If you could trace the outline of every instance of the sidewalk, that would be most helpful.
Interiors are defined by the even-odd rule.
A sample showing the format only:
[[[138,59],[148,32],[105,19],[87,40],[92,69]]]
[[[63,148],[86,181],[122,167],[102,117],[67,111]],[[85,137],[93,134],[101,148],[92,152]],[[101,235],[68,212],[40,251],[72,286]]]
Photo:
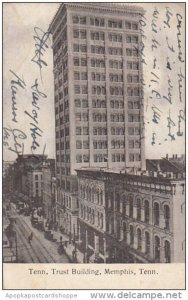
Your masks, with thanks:
[[[59,254],[58,251],[58,244],[45,238],[44,235],[44,231],[41,231],[33,227],[30,220],[30,216],[18,215],[15,209],[15,207],[12,207],[12,212],[15,218],[17,217],[18,218],[22,221],[25,227],[29,232],[33,232],[35,239],[37,239],[49,252],[53,257],[56,264],[57,263],[68,263],[70,262],[70,258],[64,253],[64,255]]]
[[[64,248],[66,256],[69,258],[70,262],[75,263],[75,261],[73,261],[73,253],[75,249],[75,245],[71,242],[70,244],[69,242],[69,238],[66,234],[62,234],[60,231],[50,230],[53,235],[53,238],[54,242],[57,246],[60,245],[61,238],[62,236],[62,241],[64,245]],[[80,251],[77,248],[76,250],[76,258],[77,258],[76,262],[79,263],[83,263],[84,261],[84,254]],[[42,233],[37,229],[36,229],[31,225],[30,216],[26,216],[20,215],[22,219],[24,219],[27,223],[28,226],[34,231],[36,231],[40,233],[38,234]],[[16,205],[12,203],[12,205],[14,208],[15,211],[16,209]],[[45,225],[43,229],[48,230],[48,229]],[[47,244],[50,241],[46,240]],[[46,223],[44,219],[44,224]]]
[[[75,249],[75,245],[71,242],[70,244],[69,241],[69,237],[65,234],[63,234],[59,231],[57,231],[51,230],[52,233],[54,238],[58,244],[60,243],[60,239],[62,236],[62,242],[64,242],[64,247],[66,254],[73,263],[73,252]],[[84,259],[84,254],[80,251],[77,248],[76,251],[77,263],[83,263]]]

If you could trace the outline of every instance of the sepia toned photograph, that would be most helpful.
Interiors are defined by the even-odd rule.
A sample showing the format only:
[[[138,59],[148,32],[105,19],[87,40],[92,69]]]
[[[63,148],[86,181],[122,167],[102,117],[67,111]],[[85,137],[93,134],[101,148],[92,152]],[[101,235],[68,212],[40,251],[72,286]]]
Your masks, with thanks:
[[[111,267],[128,271],[134,265],[141,264],[145,267],[162,265],[185,264],[185,7],[185,3],[122,3],[95,2],[35,3],[3,3],[3,203],[3,255],[4,275],[8,274],[6,267],[15,269],[30,263],[29,276],[35,273],[35,264],[70,264],[72,274],[91,274],[93,266],[103,265],[108,275],[112,274]],[[143,268],[138,275],[146,274]],[[82,271],[75,269],[82,264]],[[40,268],[37,275],[43,274]]]

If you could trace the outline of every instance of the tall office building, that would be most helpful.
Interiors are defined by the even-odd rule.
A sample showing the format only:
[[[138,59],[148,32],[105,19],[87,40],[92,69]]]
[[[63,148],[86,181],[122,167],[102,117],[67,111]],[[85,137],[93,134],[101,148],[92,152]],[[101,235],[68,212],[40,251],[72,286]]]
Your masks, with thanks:
[[[48,28],[53,37],[54,78],[55,94],[55,104],[56,158],[57,165],[56,174],[59,191],[58,199],[64,198],[68,208],[71,208],[74,193],[77,189],[76,170],[82,167],[99,167],[126,171],[131,168],[145,169],[145,156],[143,118],[143,94],[141,82],[142,74],[142,65],[139,50],[139,45],[141,41],[140,21],[144,13],[143,9],[136,6],[127,6],[119,4],[99,3],[62,3]],[[69,224],[67,230],[72,232],[71,215],[67,217]],[[73,205],[75,212],[77,206]]]

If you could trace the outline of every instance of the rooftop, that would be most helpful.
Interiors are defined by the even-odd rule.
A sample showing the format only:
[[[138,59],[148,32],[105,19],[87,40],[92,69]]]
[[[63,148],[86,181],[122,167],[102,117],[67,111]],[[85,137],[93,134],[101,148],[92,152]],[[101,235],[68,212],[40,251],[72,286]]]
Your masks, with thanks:
[[[49,29],[47,30],[51,31],[53,25],[58,15],[64,7],[73,7],[83,9],[90,9],[95,10],[99,9],[103,11],[116,12],[127,13],[132,12],[136,12],[142,14],[145,12],[143,8],[139,6],[135,5],[130,5],[122,3],[101,3],[95,2],[97,3],[87,2],[70,2],[68,3],[64,3],[60,4],[58,9],[49,26]]]

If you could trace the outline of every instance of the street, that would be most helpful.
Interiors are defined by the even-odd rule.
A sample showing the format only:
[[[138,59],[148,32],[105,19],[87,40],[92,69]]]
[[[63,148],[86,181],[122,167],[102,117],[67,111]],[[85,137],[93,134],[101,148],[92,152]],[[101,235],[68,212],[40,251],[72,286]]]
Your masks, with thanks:
[[[48,240],[44,238],[44,232],[38,230],[32,227],[30,217],[19,215],[16,211],[12,205],[11,209],[10,214],[15,220],[14,225],[14,230],[16,231],[17,239],[17,262],[20,263],[69,263],[69,259],[65,254],[61,255],[57,253],[58,244],[54,242]],[[32,231],[33,237],[29,244],[28,238]]]

